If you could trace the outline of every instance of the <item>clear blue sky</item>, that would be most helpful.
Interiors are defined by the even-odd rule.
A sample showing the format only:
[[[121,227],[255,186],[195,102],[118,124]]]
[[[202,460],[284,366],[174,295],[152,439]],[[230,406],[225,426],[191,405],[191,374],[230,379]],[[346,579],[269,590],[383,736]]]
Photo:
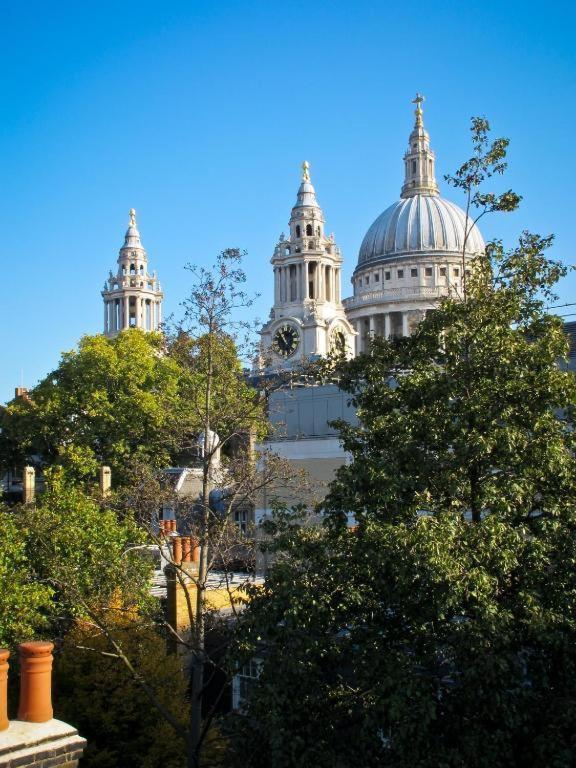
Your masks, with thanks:
[[[485,237],[502,236],[509,243],[523,229],[556,234],[555,256],[574,262],[576,152],[574,148],[576,55],[573,40],[576,16],[572,2],[541,3],[500,1],[386,3],[382,0],[189,2],[0,2],[0,263],[2,267],[0,402],[10,398],[21,377],[29,387],[55,367],[62,351],[74,347],[81,335],[102,331],[101,287],[121,245],[129,207],[137,208],[139,226],[152,268],[158,269],[166,297],[164,310],[177,312],[187,286],[186,262],[210,263],[220,249],[237,246],[248,251],[246,265],[252,290],[262,293],[255,313],[266,318],[273,297],[269,258],[294,202],[302,159],[308,159],[319,199],[345,258],[343,294],[349,295],[349,280],[363,234],[376,216],[398,197],[402,176],[402,157],[412,123],[412,99],[416,91],[426,94],[425,119],[436,152],[438,176],[455,169],[469,154],[469,117],[485,114],[497,134],[511,138],[509,185],[525,197],[520,212],[484,223]],[[561,287],[563,301],[576,301],[576,279],[568,278]],[[459,202],[454,190],[446,195]]]

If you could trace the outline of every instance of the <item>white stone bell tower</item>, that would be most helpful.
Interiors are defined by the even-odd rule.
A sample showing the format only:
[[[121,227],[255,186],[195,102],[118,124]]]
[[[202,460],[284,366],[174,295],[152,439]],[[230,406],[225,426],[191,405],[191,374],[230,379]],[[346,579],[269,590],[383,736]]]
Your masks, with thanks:
[[[129,214],[130,218],[123,245],[119,252],[118,261],[118,270],[115,276],[111,271],[102,291],[104,306],[104,336],[114,337],[122,330],[130,328],[139,328],[146,331],[157,331],[162,321],[162,304],[163,294],[155,271],[151,276],[148,272],[147,254],[141,243],[140,234],[137,228],[135,210],[131,209]]]
[[[274,271],[274,303],[269,320],[261,331],[261,346],[266,366],[275,368],[293,366],[317,356],[324,356],[335,346],[344,347],[350,355],[354,347],[354,332],[346,317],[341,298],[341,271],[342,257],[332,235],[325,237],[323,212],[317,201],[315,191],[310,179],[308,162],[304,162],[302,178],[290,219],[288,239],[282,233],[271,260]]]

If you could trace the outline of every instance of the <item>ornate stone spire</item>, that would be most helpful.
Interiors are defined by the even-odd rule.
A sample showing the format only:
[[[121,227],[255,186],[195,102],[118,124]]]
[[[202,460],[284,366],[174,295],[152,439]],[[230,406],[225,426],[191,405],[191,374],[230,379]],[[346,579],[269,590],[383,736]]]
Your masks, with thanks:
[[[406,198],[418,195],[438,195],[439,191],[435,176],[435,154],[430,148],[430,138],[424,127],[422,104],[424,97],[417,93],[413,101],[416,105],[415,114],[415,125],[410,135],[408,150],[404,156],[405,168],[405,180],[401,192],[401,197]]]
[[[136,219],[136,212],[134,208],[131,208],[129,212],[129,225],[125,235],[124,246],[123,244],[122,250],[126,248],[135,249],[133,248],[141,249],[144,253],[144,258],[146,258],[144,250],[141,241],[139,232],[137,228]]]
[[[309,168],[310,170],[310,165],[307,160],[302,163],[302,172],[301,183],[297,195],[297,200],[294,208],[307,207],[313,207],[319,209],[320,207],[316,198],[315,190],[311,182]]]
[[[162,321],[161,308],[163,295],[156,273],[150,274],[148,270],[147,254],[142,244],[136,221],[136,211],[132,208],[129,212],[129,224],[118,257],[118,269],[116,275],[110,274],[102,293],[104,301],[104,334],[111,338],[124,329],[137,328],[148,331],[157,331]]]

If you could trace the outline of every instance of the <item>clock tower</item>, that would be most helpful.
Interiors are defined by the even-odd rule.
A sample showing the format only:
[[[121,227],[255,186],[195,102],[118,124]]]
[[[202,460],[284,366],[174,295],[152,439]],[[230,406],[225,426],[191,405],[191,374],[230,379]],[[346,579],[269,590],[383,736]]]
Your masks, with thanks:
[[[311,182],[308,161],[302,164],[302,176],[296,203],[291,212],[288,237],[281,235],[271,260],[274,273],[274,305],[270,313],[270,319],[261,330],[261,347],[265,366],[273,368],[292,367],[319,356],[325,355],[334,347],[344,347],[351,356],[354,345],[354,332],[346,317],[341,298],[341,273],[342,257],[333,235],[326,237],[324,230],[324,217]]]

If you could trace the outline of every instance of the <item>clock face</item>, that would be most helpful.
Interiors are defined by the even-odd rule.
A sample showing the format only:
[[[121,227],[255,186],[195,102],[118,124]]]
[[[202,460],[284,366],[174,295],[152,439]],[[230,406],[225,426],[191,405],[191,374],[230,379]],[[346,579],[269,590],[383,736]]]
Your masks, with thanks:
[[[297,350],[299,343],[299,334],[297,329],[295,326],[288,324],[283,324],[274,334],[272,345],[275,352],[281,356],[287,358],[293,355]]]

